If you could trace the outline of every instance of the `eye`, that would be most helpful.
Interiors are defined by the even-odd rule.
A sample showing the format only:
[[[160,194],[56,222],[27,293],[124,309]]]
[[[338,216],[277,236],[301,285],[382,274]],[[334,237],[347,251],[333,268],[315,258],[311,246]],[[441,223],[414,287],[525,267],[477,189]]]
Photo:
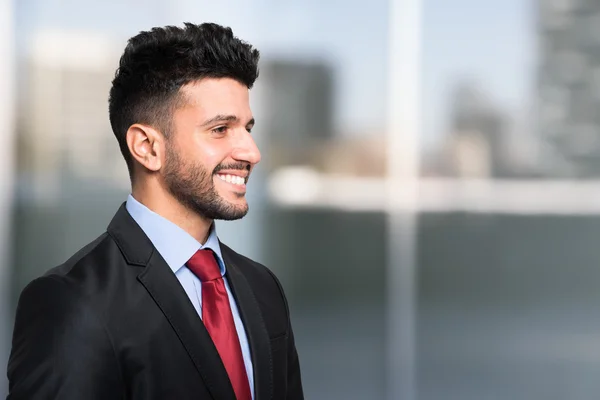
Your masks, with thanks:
[[[252,131],[253,127],[247,127],[246,129],[248,133],[252,133]]]
[[[227,126],[220,126],[212,129],[212,132],[215,133],[220,134],[224,134],[227,130]]]

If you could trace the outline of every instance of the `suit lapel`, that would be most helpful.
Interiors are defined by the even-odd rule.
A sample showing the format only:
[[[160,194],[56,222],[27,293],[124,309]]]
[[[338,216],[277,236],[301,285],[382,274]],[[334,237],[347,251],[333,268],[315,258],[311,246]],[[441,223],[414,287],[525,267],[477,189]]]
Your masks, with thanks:
[[[146,288],[169,322],[184,346],[214,399],[228,399],[235,400],[235,394],[219,355],[208,333],[182,288],[179,282],[166,263],[158,253],[154,252],[148,265],[138,278]]]
[[[255,387],[255,400],[272,400],[273,378],[271,351],[268,333],[258,304],[250,286],[247,281],[242,272],[243,265],[238,265],[234,259],[232,250],[220,243],[223,257],[226,267],[226,275],[232,292],[236,301],[248,338],[253,366]]]
[[[128,263],[133,265],[146,266],[137,278],[148,292],[161,310],[186,350],[212,396],[216,400],[235,400],[235,395],[226,371],[218,353],[206,329],[176,277],[158,252],[154,248],[149,240],[127,211],[123,205],[119,210],[109,226],[108,231],[117,243]]]

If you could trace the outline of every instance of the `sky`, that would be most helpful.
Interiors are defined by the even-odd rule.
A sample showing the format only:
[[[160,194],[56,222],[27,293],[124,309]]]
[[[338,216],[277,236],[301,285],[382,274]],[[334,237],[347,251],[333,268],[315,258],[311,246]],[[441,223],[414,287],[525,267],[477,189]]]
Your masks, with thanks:
[[[123,46],[127,38],[151,26],[170,24],[180,25],[184,21],[213,21],[231,26],[236,34],[258,47],[265,58],[276,57],[325,60],[330,63],[336,73],[335,84],[335,122],[341,134],[382,134],[386,119],[388,2],[380,0],[307,0],[294,2],[287,0],[217,1],[197,0],[106,0],[102,1],[78,0],[19,0],[16,5],[17,41],[20,49],[25,52],[32,35],[45,29],[60,29],[97,32],[113,37],[118,45]],[[449,91],[453,82],[465,76],[474,78],[504,108],[517,112],[527,108],[532,97],[535,56],[534,0],[423,0],[422,5],[421,111],[423,144],[433,143],[445,130]]]

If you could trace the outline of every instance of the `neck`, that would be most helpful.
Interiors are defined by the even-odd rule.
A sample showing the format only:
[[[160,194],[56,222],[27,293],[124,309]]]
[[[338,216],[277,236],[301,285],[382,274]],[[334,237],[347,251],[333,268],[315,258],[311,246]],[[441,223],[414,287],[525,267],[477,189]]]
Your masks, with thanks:
[[[177,225],[197,240],[200,244],[206,244],[213,221],[198,214],[192,211],[180,203],[169,193],[163,190],[154,188],[148,188],[149,185],[135,184],[132,188],[132,196],[139,202],[155,213]]]

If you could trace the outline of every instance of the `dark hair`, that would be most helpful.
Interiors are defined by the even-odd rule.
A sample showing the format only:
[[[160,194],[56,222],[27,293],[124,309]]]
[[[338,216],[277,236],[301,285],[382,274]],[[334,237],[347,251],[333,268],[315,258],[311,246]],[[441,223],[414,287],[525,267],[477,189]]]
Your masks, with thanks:
[[[235,36],[230,28],[211,23],[197,24],[185,23],[183,28],[172,26],[157,28],[142,32],[130,39],[120,60],[110,92],[109,101],[109,117],[112,128],[128,167],[130,175],[133,179],[133,161],[126,142],[126,132],[132,124],[141,123],[151,125],[162,132],[168,138],[171,130],[172,114],[183,100],[180,88],[189,83],[205,78],[231,78],[251,88],[258,76],[259,51]]]

